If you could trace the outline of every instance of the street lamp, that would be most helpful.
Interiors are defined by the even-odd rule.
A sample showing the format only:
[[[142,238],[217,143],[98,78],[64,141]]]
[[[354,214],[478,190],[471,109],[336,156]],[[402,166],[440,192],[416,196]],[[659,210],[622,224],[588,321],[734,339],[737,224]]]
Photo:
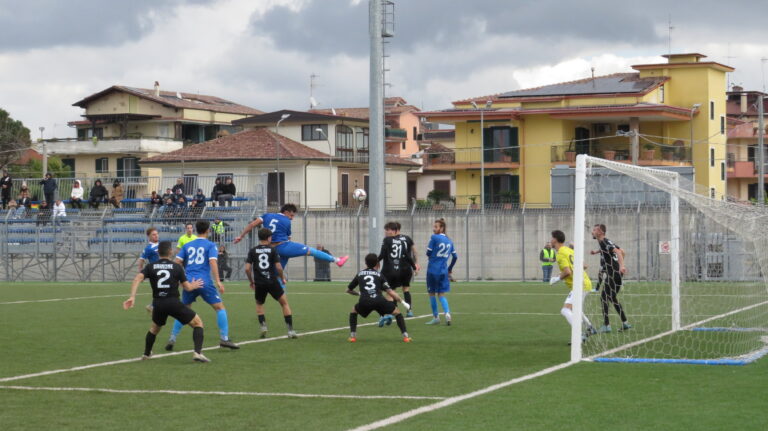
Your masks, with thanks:
[[[40,140],[42,144],[43,148],[42,172],[44,178],[46,176],[47,172],[47,160],[48,156],[47,149],[47,145],[43,139],[43,133],[45,129],[44,125],[39,127],[40,135]]]
[[[471,104],[475,110],[480,109],[481,122],[480,126],[481,142],[481,158],[480,162],[481,170],[481,175],[480,179],[481,185],[481,214],[485,214],[485,196],[484,163],[484,150],[485,152],[484,143],[484,109],[479,108],[475,101],[471,101]],[[485,110],[491,108],[492,104],[492,100],[486,100]]]
[[[277,166],[277,174],[276,172],[277,180],[278,207],[282,207],[282,196],[281,192],[280,171],[280,143],[279,138],[276,141]],[[279,135],[279,127],[280,123],[290,117],[290,113],[282,114],[281,119],[277,121],[276,126],[276,134]]]
[[[328,136],[325,131],[321,128],[316,128],[315,130],[320,133],[324,136],[328,146],[329,152],[329,188],[330,186],[329,193],[329,208],[333,208],[332,185],[333,185],[332,174],[332,151],[330,143]]]

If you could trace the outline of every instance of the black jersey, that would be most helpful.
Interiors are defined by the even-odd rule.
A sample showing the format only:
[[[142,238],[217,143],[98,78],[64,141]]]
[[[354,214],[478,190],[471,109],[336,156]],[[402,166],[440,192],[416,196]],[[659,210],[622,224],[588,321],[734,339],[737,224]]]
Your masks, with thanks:
[[[411,250],[413,243],[411,239],[403,234],[390,237],[385,237],[383,241],[381,250],[379,256],[379,260],[383,262],[382,273],[388,273],[398,272],[405,269],[409,270],[415,267],[413,262]]]
[[[608,273],[618,273],[620,269],[617,255],[619,247],[607,238],[603,238],[603,240],[598,242],[600,248],[601,262],[601,268]]]
[[[186,275],[182,266],[165,258],[162,258],[156,262],[146,265],[142,270],[145,279],[149,279],[153,293],[153,298],[166,298],[173,297],[177,298],[180,296],[178,288],[179,284],[187,281]]]
[[[257,245],[250,250],[246,260],[246,262],[252,265],[252,270],[255,284],[268,284],[277,281],[277,270],[276,265],[279,261],[279,255],[275,249],[268,245]]]
[[[391,289],[384,277],[377,271],[373,269],[364,269],[358,273],[356,277],[348,284],[348,289],[352,291],[355,287],[360,286],[360,301],[371,300],[375,300],[382,297],[382,292]]]

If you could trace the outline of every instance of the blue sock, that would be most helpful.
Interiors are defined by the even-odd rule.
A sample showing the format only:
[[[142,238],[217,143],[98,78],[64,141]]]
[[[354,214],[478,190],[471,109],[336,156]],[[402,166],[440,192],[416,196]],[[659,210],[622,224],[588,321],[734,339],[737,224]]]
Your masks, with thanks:
[[[282,278],[277,277],[277,279],[278,283],[283,290],[283,291],[287,291],[286,286],[283,282]]]
[[[174,320],[174,324],[171,333],[170,339],[171,341],[175,341],[181,330],[182,330],[183,326],[178,320]]]
[[[450,310],[447,298],[445,296],[441,296],[439,299],[443,309],[445,313],[450,313]]]
[[[310,255],[320,260],[321,260],[329,262],[335,262],[335,258],[329,254],[318,250],[314,248],[310,247],[309,246]]]
[[[223,340],[228,340],[228,321],[226,309],[221,309],[216,311],[217,319],[217,324],[219,328],[220,334],[220,338]]]
[[[430,296],[429,298],[433,316],[437,317],[438,315],[438,311],[437,298],[434,296]]]

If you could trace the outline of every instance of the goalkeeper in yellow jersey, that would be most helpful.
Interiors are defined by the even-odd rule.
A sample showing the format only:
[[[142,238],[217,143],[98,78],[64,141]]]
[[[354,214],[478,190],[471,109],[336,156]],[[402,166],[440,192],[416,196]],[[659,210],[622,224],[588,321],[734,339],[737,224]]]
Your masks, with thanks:
[[[559,230],[555,230],[551,232],[551,245],[556,251],[556,261],[560,271],[560,275],[550,278],[550,286],[562,280],[571,290],[568,295],[562,308],[561,313],[569,323],[569,325],[573,325],[573,291],[574,253],[573,249],[564,245],[565,241],[565,234]],[[586,341],[588,336],[596,333],[591,323],[583,312],[581,318],[584,322],[586,330],[582,336],[582,342]],[[592,283],[585,271],[584,275],[582,304],[587,295],[592,289]]]

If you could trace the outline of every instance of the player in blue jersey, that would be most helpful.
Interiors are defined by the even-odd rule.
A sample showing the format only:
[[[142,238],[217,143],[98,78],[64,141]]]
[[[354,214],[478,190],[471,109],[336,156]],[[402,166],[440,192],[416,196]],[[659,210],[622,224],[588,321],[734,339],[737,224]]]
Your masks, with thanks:
[[[146,231],[146,235],[148,240],[148,243],[140,255],[138,262],[138,272],[141,273],[145,264],[153,263],[161,259],[158,253],[159,235],[157,229],[153,227],[149,227]],[[153,306],[151,303],[145,307],[150,314],[153,310]]]
[[[175,259],[176,263],[185,265],[186,274],[189,279],[203,279],[203,288],[182,292],[182,303],[189,306],[199,296],[215,310],[220,334],[220,346],[232,349],[240,348],[228,338],[228,319],[226,310],[220,296],[226,290],[219,278],[217,261],[218,255],[217,245],[207,239],[210,229],[210,222],[206,220],[198,220],[195,225],[197,233],[197,238],[184,244]],[[166,350],[172,350],[176,339],[183,326],[180,322],[175,321],[171,336],[166,346]]]
[[[348,260],[348,256],[336,257],[303,244],[291,241],[291,222],[298,210],[294,204],[289,203],[282,206],[279,213],[267,213],[257,218],[247,225],[240,235],[235,238],[233,242],[236,244],[242,240],[244,236],[257,227],[263,226],[272,231],[272,247],[274,247],[280,256],[280,263],[284,270],[290,258],[310,255],[320,260],[336,263],[340,268]]]
[[[451,316],[448,301],[444,295],[450,291],[450,280],[452,271],[457,259],[457,254],[453,243],[446,235],[446,226],[444,218],[440,218],[433,223],[433,234],[427,247],[428,265],[426,277],[428,294],[433,315],[433,319],[426,324],[431,325],[440,324],[437,301],[439,300],[444,312],[447,325],[451,325]],[[448,262],[449,257],[451,257],[450,265]]]

